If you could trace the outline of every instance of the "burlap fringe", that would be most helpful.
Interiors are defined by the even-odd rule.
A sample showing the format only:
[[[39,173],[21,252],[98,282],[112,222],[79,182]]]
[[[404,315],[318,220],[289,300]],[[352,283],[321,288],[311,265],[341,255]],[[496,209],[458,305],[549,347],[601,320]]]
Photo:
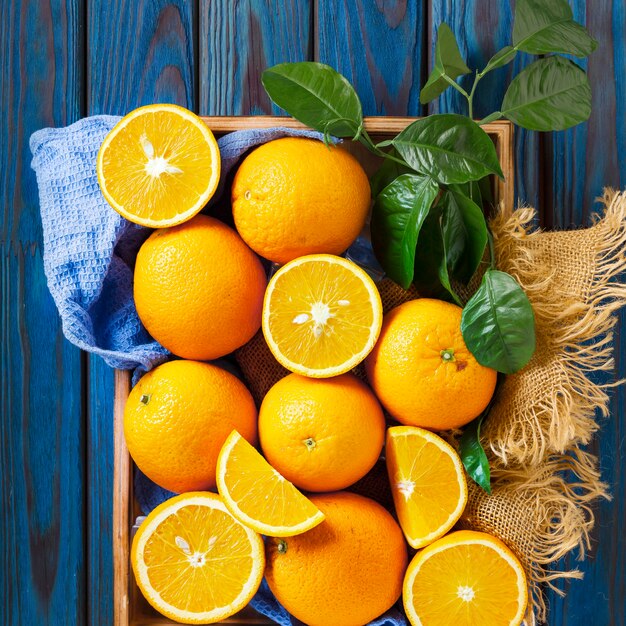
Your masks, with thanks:
[[[589,378],[591,372],[611,372],[614,366],[611,344],[616,311],[626,303],[626,285],[612,281],[626,269],[626,194],[607,189],[601,199],[604,206],[603,214],[595,217],[593,226],[585,230],[545,233],[533,227],[535,212],[532,208],[520,208],[511,215],[498,214],[490,223],[494,235],[497,267],[514,275],[523,286],[533,304],[536,319],[538,348],[530,364],[520,373],[507,377],[502,395],[509,396],[525,383],[550,381],[550,393],[536,394],[542,401],[517,408],[514,415],[501,415],[497,399],[485,429],[485,436],[494,455],[505,464],[538,464],[549,454],[563,453],[573,445],[588,443],[597,428],[596,411],[608,416],[608,389],[618,383],[601,384]],[[554,258],[546,258],[546,249],[565,259],[566,267],[560,268]]]
[[[544,233],[534,227],[535,209],[520,208],[511,215],[498,214],[490,223],[494,235],[497,267],[514,275],[532,300],[537,326],[537,351],[530,364],[520,373],[506,377],[482,434],[492,468],[492,496],[471,485],[470,500],[460,525],[494,533],[516,551],[526,568],[531,596],[526,624],[545,622],[547,609],[543,591],[547,586],[561,596],[565,593],[554,584],[556,580],[583,578],[579,570],[560,571],[552,569],[555,563],[573,549],[581,560],[590,546],[590,534],[595,522],[592,502],[599,498],[609,498],[607,486],[601,481],[596,457],[580,447],[588,443],[597,429],[596,414],[608,416],[608,389],[618,383],[599,383],[589,378],[591,373],[612,371],[614,366],[611,343],[616,311],[626,303],[626,285],[614,281],[626,268],[626,193],[607,189],[601,199],[603,210],[589,229],[556,233]]]

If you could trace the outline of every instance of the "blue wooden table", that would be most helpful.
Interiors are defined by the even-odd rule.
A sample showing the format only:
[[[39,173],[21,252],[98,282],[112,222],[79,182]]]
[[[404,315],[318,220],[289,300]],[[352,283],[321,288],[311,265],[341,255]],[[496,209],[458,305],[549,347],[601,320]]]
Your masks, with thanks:
[[[3,213],[1,269],[2,317],[2,418],[0,424],[1,509],[0,514],[0,625],[112,624],[112,373],[99,359],[83,354],[65,341],[45,282],[37,196],[28,143],[29,134],[42,126],[63,126],[89,114],[123,114],[137,106],[153,102],[174,102],[206,115],[271,113],[273,109],[259,82],[260,71],[276,62],[316,59],[333,65],[355,83],[367,114],[409,115],[455,110],[459,104],[454,91],[426,110],[419,103],[419,90],[426,77],[437,25],[444,20],[453,28],[472,66],[482,67],[494,51],[511,40],[512,0],[55,0],[1,0],[0,5],[0,107],[0,173]],[[516,137],[518,197],[540,208],[544,225],[560,228],[586,224],[603,185],[626,186],[626,10],[624,0],[571,0],[576,19],[586,23],[601,45],[587,64],[594,93],[594,109],[589,123],[568,132],[547,135],[519,132]],[[626,492],[626,390],[613,393],[612,417],[604,423],[594,448],[600,456],[604,478],[613,485],[614,502],[599,505],[593,557],[580,565],[586,580],[569,584],[566,600],[550,594],[550,626],[624,626],[626,617]],[[495,110],[502,98],[506,68],[483,80],[477,115]],[[618,376],[626,375],[626,316],[616,337]],[[516,68],[528,60],[520,56]]]

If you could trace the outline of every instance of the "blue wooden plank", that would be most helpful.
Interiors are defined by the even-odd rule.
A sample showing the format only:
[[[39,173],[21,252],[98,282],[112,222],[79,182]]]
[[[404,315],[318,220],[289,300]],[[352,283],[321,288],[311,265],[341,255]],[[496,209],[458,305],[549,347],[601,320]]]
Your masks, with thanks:
[[[83,5],[77,0],[56,0],[48,2],[0,3],[0,47],[4,52],[0,66],[0,104],[3,123],[0,127],[0,191],[4,213],[1,244],[1,301],[2,313],[0,351],[2,378],[2,419],[0,423],[1,486],[0,549],[3,601],[0,605],[0,623],[9,625],[82,624],[85,618],[84,489],[84,433],[82,403],[81,354],[63,339],[57,312],[46,285],[42,261],[42,237],[35,178],[30,166],[29,135],[43,126],[62,126],[81,116]]]
[[[337,2],[317,2],[317,37],[315,44],[315,58],[334,67],[348,78],[357,90],[366,115],[421,115],[423,110],[419,102],[419,91],[423,82],[426,3],[418,0],[387,3],[358,0],[341,0]]]
[[[551,175],[546,185],[547,196],[554,213],[554,225],[560,229],[588,223],[590,215],[596,208],[594,202],[606,185],[620,188],[626,185],[626,119],[624,115],[626,104],[626,76],[624,69],[626,58],[626,6],[623,2],[605,3],[603,9],[598,3],[585,0],[575,0],[572,4],[576,20],[587,24],[591,32],[599,41],[599,47],[587,61],[574,60],[587,70],[593,93],[592,113],[589,122],[564,132],[555,133],[550,137],[547,145]]]
[[[200,113],[206,115],[279,114],[280,110],[272,105],[263,88],[260,79],[262,70],[277,63],[310,60],[311,56],[311,0],[242,0],[234,3],[229,0],[201,0],[199,22],[199,55]]]
[[[437,28],[443,22],[447,23],[455,34],[461,51],[471,69],[482,69],[495,52],[511,42],[513,22],[513,10],[509,2],[485,2],[481,0],[431,0],[431,22],[429,26],[429,44],[430,58],[428,69],[432,68]],[[516,199],[537,207],[541,212],[544,208],[541,190],[541,165],[540,138],[536,133],[515,129],[516,185]],[[499,109],[507,86],[512,76],[518,72],[532,59],[528,55],[519,54],[514,62],[487,75],[477,87],[474,116],[480,118]],[[429,113],[444,112],[455,112],[468,114],[464,99],[456,90],[450,89],[429,106]],[[461,84],[465,87],[474,80],[471,74],[461,79]]]
[[[172,102],[195,110],[197,104],[195,25],[197,21],[196,2],[181,0],[140,0],[117,1],[93,0],[88,7],[88,113],[123,114],[138,106],[155,102]],[[88,624],[112,625],[113,571],[112,562],[113,426],[113,372],[97,357],[89,357],[87,379],[88,402],[87,411],[87,447],[89,492],[87,505],[89,566],[88,571],[89,606]]]

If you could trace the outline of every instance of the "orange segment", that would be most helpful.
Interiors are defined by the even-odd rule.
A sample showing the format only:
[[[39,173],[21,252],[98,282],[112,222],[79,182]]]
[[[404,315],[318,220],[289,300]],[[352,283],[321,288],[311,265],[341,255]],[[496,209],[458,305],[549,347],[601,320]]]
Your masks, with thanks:
[[[263,541],[259,535],[233,518],[218,495],[201,492],[192,492],[170,499],[151,512],[141,525],[133,541],[131,552],[131,560],[138,586],[150,604],[162,614],[181,623],[194,624],[214,623],[233,615],[248,603],[260,585],[265,565]]]
[[[324,514],[291,483],[273,468],[269,464],[238,432],[233,431],[223,446],[218,459],[217,472],[218,489],[226,505],[234,517],[257,532],[276,537],[293,536],[309,530],[324,520]]]
[[[320,254],[301,257],[283,266],[270,281],[265,295],[263,311],[263,333],[270,349],[278,361],[289,370],[306,376],[324,378],[342,374],[360,363],[372,349],[378,337],[382,323],[382,305],[376,286],[366,272],[350,261],[333,255]]]
[[[459,531],[450,534],[418,552],[408,567],[403,586],[403,600],[407,616],[412,626],[474,626],[478,623],[493,626],[519,626],[524,618],[527,602],[527,586],[525,574],[521,563],[504,543],[488,534],[474,531]]]
[[[201,210],[216,191],[220,174],[220,153],[213,134],[197,115],[179,106],[168,104],[156,104],[138,108],[124,117],[107,135],[99,151],[97,162],[98,183],[107,202],[125,218],[135,223],[154,228],[176,225],[189,219]]]
[[[420,548],[443,536],[459,519],[465,507],[468,495],[466,479],[461,460],[455,450],[439,436],[418,427],[398,426],[387,429],[386,448],[386,460],[389,479],[397,515],[408,543],[414,548]]]

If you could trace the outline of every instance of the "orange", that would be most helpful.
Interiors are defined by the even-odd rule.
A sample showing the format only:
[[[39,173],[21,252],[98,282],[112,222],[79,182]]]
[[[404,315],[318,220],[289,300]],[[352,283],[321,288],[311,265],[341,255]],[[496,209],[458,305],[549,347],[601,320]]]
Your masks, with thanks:
[[[124,432],[129,451],[137,466],[153,481],[164,488],[177,493],[196,490],[214,489],[216,485],[215,473],[218,454],[224,442],[233,429],[237,430],[249,441],[255,444],[257,437],[257,413],[254,402],[248,390],[235,376],[211,364],[189,361],[172,361],[157,367],[144,375],[132,390],[127,400],[124,413]]]
[[[286,478],[302,489],[315,492],[332,491],[346,488],[364,476],[378,460],[384,441],[385,422],[381,407],[370,389],[351,373],[328,379],[313,379],[291,374],[276,383],[265,396],[259,412],[259,436],[264,454],[271,465]]]
[[[467,502],[468,492],[464,469],[457,452],[442,438],[426,430],[409,426],[398,426],[387,429],[385,453],[388,475],[398,520],[408,542],[414,548],[420,548],[443,536],[460,518]]]
[[[311,500],[326,516],[325,521],[307,533],[286,539],[269,539],[266,544],[266,577],[270,588],[280,603],[293,615],[310,626],[363,626],[392,607],[401,594],[402,582],[407,564],[407,551],[400,528],[389,513],[380,505],[367,498],[346,492],[312,496]]]
[[[261,582],[265,563],[263,541],[258,534],[242,525],[230,515],[219,496],[210,493],[194,492],[172,498],[153,510],[141,524],[133,540],[131,551],[131,562],[137,583],[144,596],[157,611],[178,622],[189,624],[204,624],[220,622],[243,608],[255,594]]]
[[[242,523],[262,534],[273,536],[292,536],[309,530],[323,521],[324,516],[319,509],[271,466],[267,462],[239,433],[233,431],[226,441],[218,457],[217,470],[217,483],[219,492],[232,515]]]
[[[377,396],[389,413],[401,423],[433,430],[444,430],[463,426],[479,415],[487,406],[494,392],[497,374],[495,370],[480,365],[465,345],[460,328],[462,309],[456,305],[437,300],[423,298],[407,302],[393,309],[385,316],[379,340],[366,361],[366,370],[369,381]]]
[[[274,357],[288,370],[307,376],[321,378],[339,375],[351,369],[363,360],[372,349],[378,337],[382,323],[382,306],[379,292],[368,274],[351,261],[332,255],[309,255],[286,264],[273,276],[268,285],[263,306],[263,334]]]
[[[214,218],[201,215],[182,225],[154,232],[143,244],[137,256],[134,278],[134,299],[139,317],[152,336],[167,349],[177,355],[188,359],[211,360],[228,354],[248,341],[258,330],[261,324],[262,301],[266,285],[265,273],[258,258],[232,229]]]
[[[458,531],[447,535],[418,552],[408,567],[403,587],[403,601],[407,616],[412,626],[475,626],[479,624],[487,626],[519,626],[524,618],[527,602],[527,583],[522,565],[509,548],[498,539],[485,533],[473,531]]]
[[[347,249],[363,229],[370,206],[370,188],[367,176],[357,160],[341,147],[324,145],[321,141],[302,138],[282,138],[267,143],[259,147],[244,159],[235,176],[232,188],[232,206],[236,228],[250,247],[263,257],[282,264],[301,256],[316,253],[340,254]]]
[[[97,174],[102,193],[110,205],[125,218],[135,223],[154,228],[159,228],[182,223],[197,214],[215,193],[220,177],[220,153],[213,134],[199,117],[184,108],[169,104],[154,104],[136,109],[119,121],[105,138],[97,156]]]

